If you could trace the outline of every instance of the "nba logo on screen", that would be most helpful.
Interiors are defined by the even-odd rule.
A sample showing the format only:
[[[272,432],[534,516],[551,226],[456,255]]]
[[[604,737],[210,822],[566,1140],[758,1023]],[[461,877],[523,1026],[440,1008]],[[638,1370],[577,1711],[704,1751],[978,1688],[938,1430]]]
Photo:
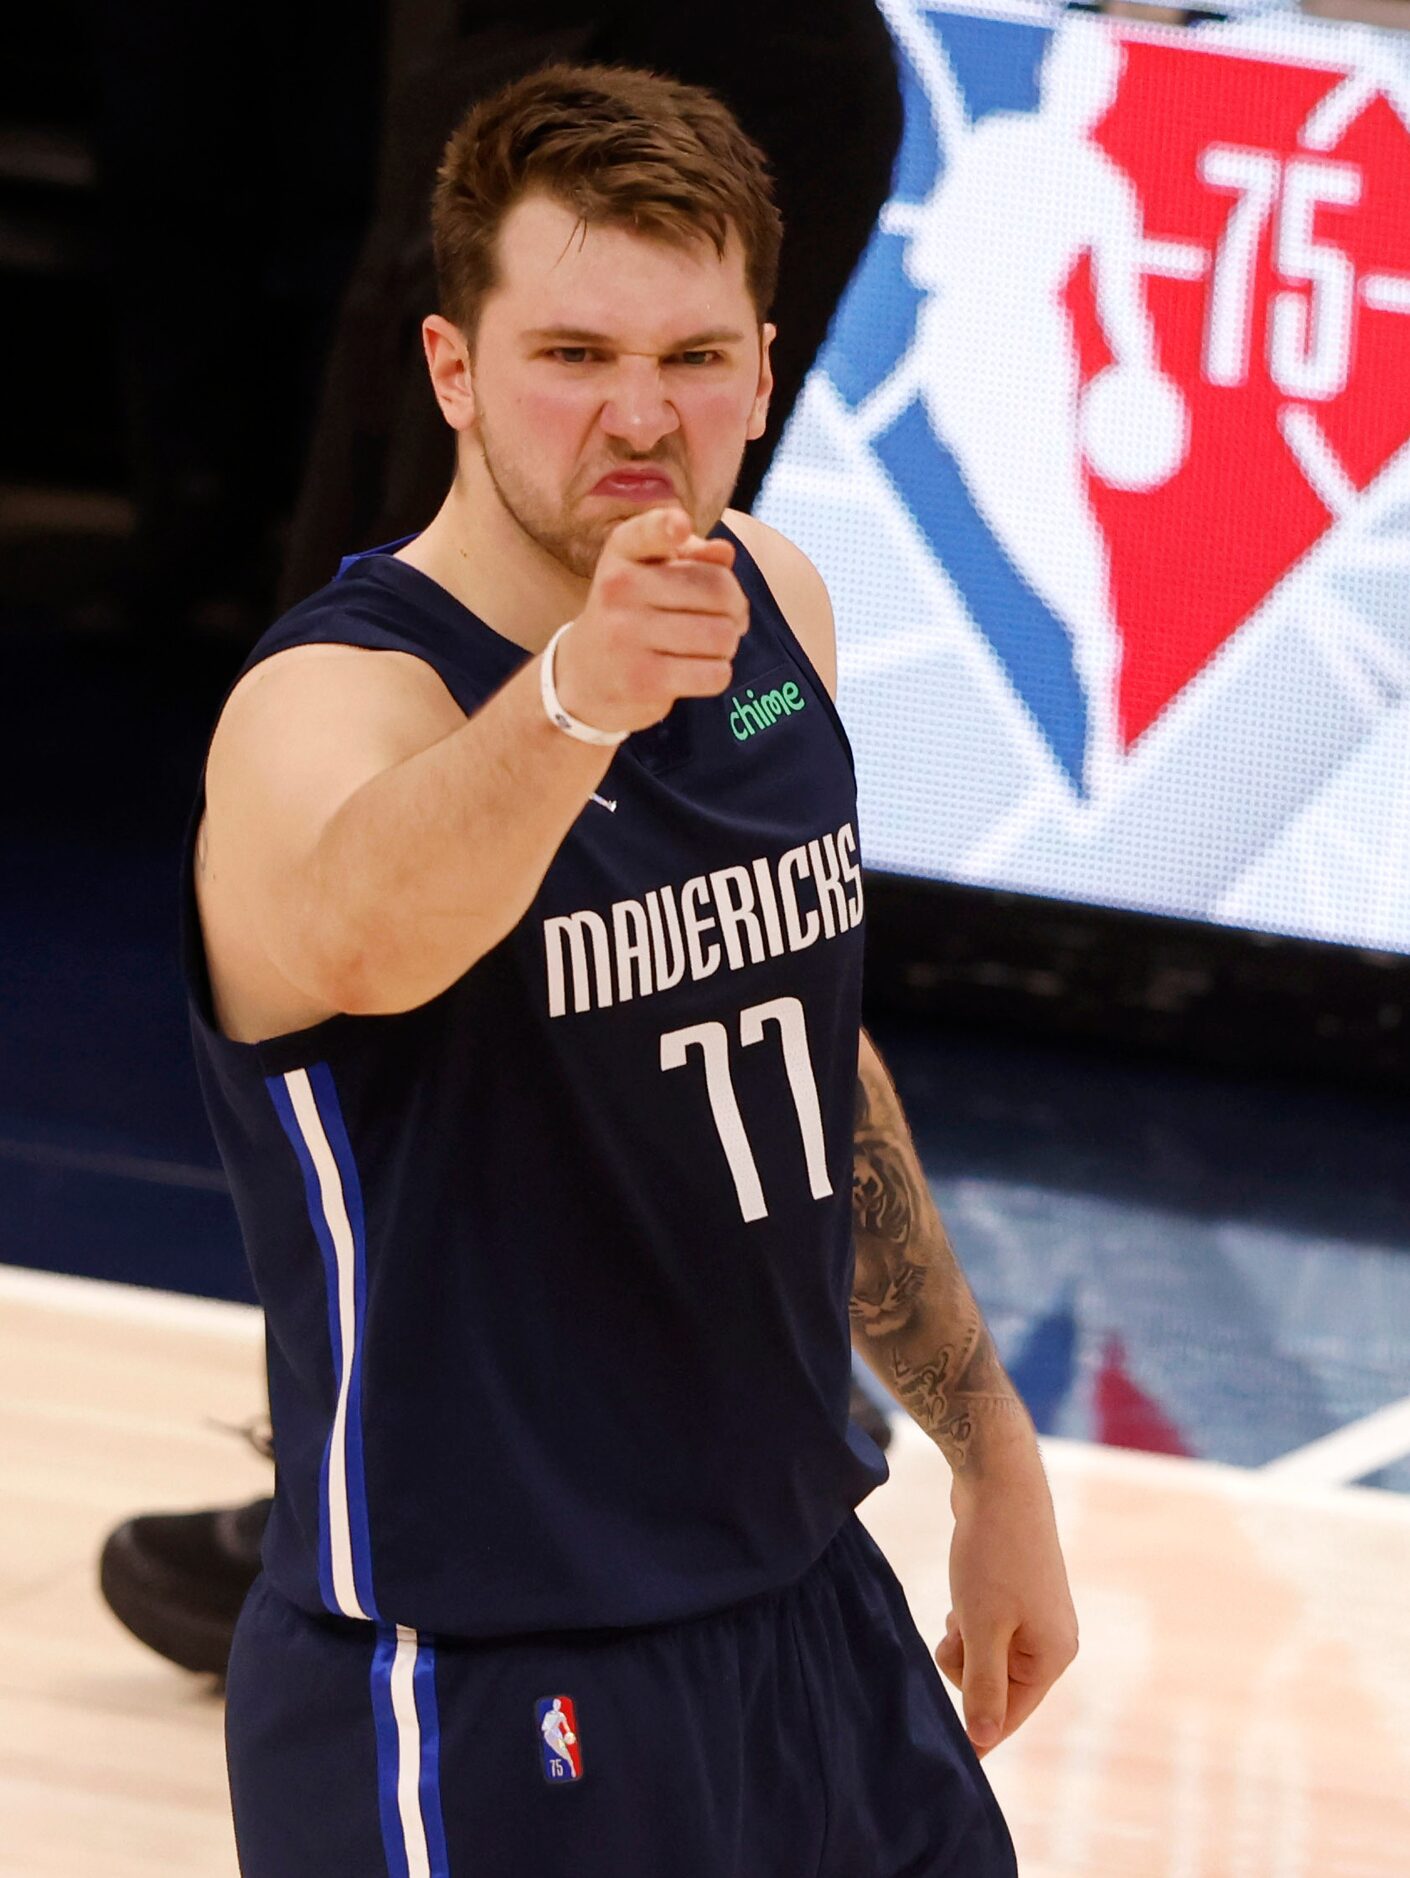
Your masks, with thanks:
[[[1410,442],[1410,56],[1337,31],[1275,47],[1261,27],[1215,39],[1123,32],[1077,17],[1056,26],[933,0],[881,0],[900,53],[908,120],[892,197],[830,333],[794,449],[814,452],[791,494],[787,448],[763,514],[803,538],[835,466],[859,500],[901,515],[899,564],[916,544],[943,573],[942,602],[902,602],[911,641],[851,647],[853,699],[918,658],[924,620],[933,619],[946,748],[1006,752],[990,777],[994,819],[930,872],[1001,876],[1045,890],[1039,836],[1067,842],[1076,806],[1107,806],[1141,782],[1148,814],[1208,797],[1222,783],[1221,752],[1265,734],[1286,782],[1254,835],[1268,841],[1398,699],[1405,663],[1396,618],[1373,613],[1377,543],[1363,578],[1350,561],[1377,523],[1367,502]],[[1236,892],[1251,850],[1196,864],[1183,900]],[[1310,721],[1323,667],[1351,701]],[[1272,604],[1295,579],[1316,596],[1291,623]],[[948,666],[944,631],[973,650]],[[1292,698],[1274,731],[1271,696]],[[1304,673],[1302,637],[1320,642]]]
[[[535,1705],[544,1777],[551,1784],[571,1783],[581,1779],[583,1772],[582,1749],[574,1700],[569,1695],[540,1698]]]

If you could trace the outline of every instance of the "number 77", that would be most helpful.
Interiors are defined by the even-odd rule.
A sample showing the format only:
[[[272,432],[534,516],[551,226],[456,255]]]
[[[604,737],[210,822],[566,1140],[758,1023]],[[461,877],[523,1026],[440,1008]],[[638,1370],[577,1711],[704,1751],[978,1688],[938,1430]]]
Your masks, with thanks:
[[[728,1033],[723,1022],[709,1021],[661,1034],[660,1057],[662,1071],[684,1066],[691,1045],[698,1045],[704,1062],[707,1095],[746,1223],[768,1216],[768,1208],[737,1100],[730,1070]],[[785,1067],[801,1133],[811,1192],[814,1198],[830,1197],[833,1190],[827,1172],[824,1136],[816,1080],[809,1049],[803,1005],[798,998],[785,995],[740,1011],[741,1043],[746,1046],[762,1041],[766,1022],[778,1024]]]

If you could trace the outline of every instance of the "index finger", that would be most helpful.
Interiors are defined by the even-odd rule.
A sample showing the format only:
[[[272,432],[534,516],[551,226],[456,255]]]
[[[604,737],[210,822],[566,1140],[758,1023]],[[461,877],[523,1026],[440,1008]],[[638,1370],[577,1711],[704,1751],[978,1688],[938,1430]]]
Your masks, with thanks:
[[[712,537],[699,538],[691,536],[676,552],[676,558],[717,565],[733,568],[735,559],[735,548],[733,543],[724,538]]]
[[[679,551],[691,537],[692,527],[690,516],[677,503],[647,510],[618,524],[607,540],[613,551],[630,560],[641,562],[669,559]]]

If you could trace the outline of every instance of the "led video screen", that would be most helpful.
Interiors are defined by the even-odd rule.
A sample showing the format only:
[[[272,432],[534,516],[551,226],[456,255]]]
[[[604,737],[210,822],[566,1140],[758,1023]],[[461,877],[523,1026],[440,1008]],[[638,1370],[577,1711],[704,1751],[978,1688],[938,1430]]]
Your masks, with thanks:
[[[1407,953],[1410,949],[1410,36],[1282,13],[1179,31],[1098,18],[883,1],[902,69],[907,124],[890,199],[792,418],[757,510],[809,552],[826,577],[839,618],[839,704],[858,759],[863,857],[870,868]]]

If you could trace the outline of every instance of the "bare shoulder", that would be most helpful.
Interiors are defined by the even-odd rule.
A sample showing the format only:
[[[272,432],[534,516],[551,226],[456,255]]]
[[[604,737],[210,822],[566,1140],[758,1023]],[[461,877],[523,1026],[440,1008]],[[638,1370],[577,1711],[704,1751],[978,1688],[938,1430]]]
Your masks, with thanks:
[[[786,536],[758,518],[741,511],[727,510],[723,519],[752,555],[783,613],[831,696],[836,696],[836,650],[834,617],[825,582],[810,558]]]
[[[228,696],[214,732],[207,767],[207,793],[213,807],[232,782],[243,795],[266,779],[273,795],[336,795],[354,775],[359,780],[422,749],[463,722],[465,717],[432,667],[414,655],[338,644],[309,644],[273,654],[246,673]]]
[[[369,701],[389,712],[441,717],[453,713],[464,718],[432,666],[412,654],[340,643],[311,643],[292,647],[269,656],[243,675],[226,700],[216,728],[216,737],[235,735],[254,719],[290,713],[325,715]]]
[[[316,1021],[330,1012],[310,985],[314,975],[301,936],[304,873],[326,825],[347,799],[375,776],[440,741],[467,720],[431,665],[411,654],[332,644],[293,647],[262,660],[235,685],[220,715],[205,767],[206,808],[196,851],[196,895],[218,1017],[226,1033],[244,1042]]]

